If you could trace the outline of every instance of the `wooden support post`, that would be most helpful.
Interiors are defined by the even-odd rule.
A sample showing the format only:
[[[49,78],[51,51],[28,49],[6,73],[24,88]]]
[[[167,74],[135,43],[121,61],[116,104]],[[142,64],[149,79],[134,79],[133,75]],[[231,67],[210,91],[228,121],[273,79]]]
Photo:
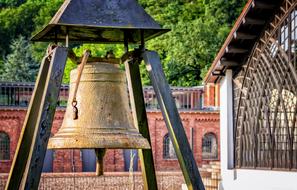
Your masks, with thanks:
[[[189,190],[203,190],[205,189],[192,152],[186,135],[174,100],[172,96],[170,88],[167,82],[164,74],[159,56],[156,52],[152,51],[144,51],[142,56],[144,60],[154,89],[167,127],[168,129],[171,140],[174,146],[175,151],[179,161],[180,166],[182,170],[187,186]]]
[[[25,119],[20,136],[19,141],[15,155],[13,161],[8,179],[6,185],[6,190],[12,190],[19,189],[24,171],[26,166],[26,161],[28,157],[35,128],[37,122],[35,118],[37,118],[39,111],[40,107],[39,103],[42,99],[42,94],[44,89],[46,78],[48,71],[50,62],[46,56],[42,62],[37,79],[35,88],[34,89]]]
[[[51,60],[50,62],[47,56],[43,60],[29,107],[20,137],[16,152],[6,186],[7,190],[25,189],[36,190],[38,189],[39,182],[47,147],[48,140],[50,136],[52,123],[54,118],[55,111],[57,104],[59,93],[67,57],[67,48],[56,47],[52,53]]]
[[[128,85],[129,90],[130,100],[133,116],[135,125],[138,129],[142,136],[147,139],[151,146],[151,143],[149,129],[146,112],[142,86],[139,68],[139,61],[133,59],[125,61],[125,66]],[[158,189],[154,164],[152,149],[139,149],[139,155],[141,163],[142,174],[144,183],[144,189],[149,190],[154,190]]]

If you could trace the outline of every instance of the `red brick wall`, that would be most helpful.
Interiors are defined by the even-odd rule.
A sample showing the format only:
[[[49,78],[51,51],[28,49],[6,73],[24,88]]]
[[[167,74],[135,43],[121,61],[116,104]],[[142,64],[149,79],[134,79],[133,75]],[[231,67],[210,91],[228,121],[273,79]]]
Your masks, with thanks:
[[[193,127],[193,150],[194,156],[199,166],[210,161],[202,160],[202,138],[205,133],[212,132],[217,136],[217,142],[219,143],[219,113],[217,112],[181,112],[180,114],[188,139],[190,139],[190,131]],[[167,131],[161,112],[147,112],[153,152],[156,170],[179,170],[179,165],[177,159],[163,159],[163,138],[167,132]],[[8,172],[16,149],[18,140],[26,113],[26,109],[6,109],[0,108],[0,132],[2,131],[6,133],[10,136],[10,151],[11,153],[9,161],[0,161],[0,172]],[[54,172],[70,172],[74,171],[78,172],[82,171],[82,165],[81,154],[79,150],[56,150],[54,154],[53,169]],[[124,171],[124,165],[123,150],[108,150],[104,159],[105,163],[105,171]],[[63,118],[64,110],[57,110],[53,124],[52,133],[55,134],[61,125]]]
[[[202,160],[202,139],[203,135],[209,132],[214,133],[217,137],[219,143],[219,114],[216,112],[182,112],[180,114],[187,136],[190,142],[190,131],[193,127],[193,153],[197,163],[200,166],[205,163],[207,163],[210,161]],[[179,165],[177,159],[163,159],[163,138],[168,132],[161,114],[160,112],[148,112],[148,119],[150,128],[150,132],[154,157],[155,164],[156,170],[175,170],[179,169]]]
[[[21,124],[22,126],[24,116],[23,112],[12,112],[14,113],[8,111],[8,112],[5,111],[0,113],[0,132],[5,132],[8,136],[9,134],[10,142],[10,160],[5,160],[0,161],[0,172],[5,172],[9,171],[10,167],[12,163],[13,156],[15,152],[17,146],[18,138],[20,134]]]
[[[219,88],[219,84],[214,84],[210,83],[204,86],[204,92],[206,93],[203,93],[204,97],[204,107],[219,107],[220,105],[219,98],[220,100],[219,93],[220,95]]]

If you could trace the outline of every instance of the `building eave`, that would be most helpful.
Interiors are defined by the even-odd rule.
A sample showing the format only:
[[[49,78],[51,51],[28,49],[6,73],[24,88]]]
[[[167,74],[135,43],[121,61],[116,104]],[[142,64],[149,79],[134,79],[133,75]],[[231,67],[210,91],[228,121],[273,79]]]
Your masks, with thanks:
[[[214,60],[204,79],[204,83],[215,83],[219,82],[221,77],[224,76],[226,69],[241,67],[245,62],[249,56],[254,46],[258,40],[260,35],[265,28],[267,24],[271,19],[275,12],[279,8],[279,4],[284,0],[274,0],[270,1],[258,0],[248,0],[248,1],[240,15],[234,25],[217,55]],[[264,14],[258,14],[262,12]]]

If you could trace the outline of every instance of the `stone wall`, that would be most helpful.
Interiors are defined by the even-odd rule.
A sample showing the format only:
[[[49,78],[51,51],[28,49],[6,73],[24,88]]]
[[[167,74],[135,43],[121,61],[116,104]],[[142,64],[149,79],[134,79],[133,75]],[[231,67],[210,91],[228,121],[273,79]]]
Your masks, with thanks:
[[[189,142],[192,142],[192,148],[196,162],[200,166],[214,160],[202,160],[202,138],[204,134],[211,132],[217,137],[217,142],[220,142],[219,138],[219,112],[214,112],[188,111],[186,112],[180,112],[181,119],[183,123]],[[163,154],[163,138],[168,132],[164,121],[160,111],[148,111],[147,113],[152,144],[155,166],[157,171],[180,170],[177,159],[164,159]],[[0,132],[4,132],[8,134],[10,138],[10,160],[0,160],[0,173],[9,172],[9,171],[17,145],[18,140],[26,113],[26,109],[8,108],[0,108]],[[82,159],[80,150],[55,150],[53,162],[53,172],[82,172]],[[108,150],[104,159],[105,165],[105,171],[112,172],[124,171],[124,165],[123,150]],[[58,130],[62,123],[64,113],[64,109],[60,109],[56,112],[53,124],[52,133],[55,134]],[[191,138],[191,128],[193,136]],[[220,146],[218,143],[218,152]]]
[[[143,182],[142,177],[140,172],[129,173],[127,172],[114,172],[110,173],[106,173],[102,176],[97,177],[90,173],[57,173],[43,174],[41,178],[39,186],[39,190],[100,190],[139,190],[143,189]],[[183,176],[181,172],[158,172],[157,174],[158,190],[180,190],[182,186],[185,182]],[[218,179],[212,179],[212,175],[208,172],[201,172],[202,179],[205,185],[206,190],[217,190],[218,184]],[[0,174],[0,189],[4,189],[7,177],[7,174]]]

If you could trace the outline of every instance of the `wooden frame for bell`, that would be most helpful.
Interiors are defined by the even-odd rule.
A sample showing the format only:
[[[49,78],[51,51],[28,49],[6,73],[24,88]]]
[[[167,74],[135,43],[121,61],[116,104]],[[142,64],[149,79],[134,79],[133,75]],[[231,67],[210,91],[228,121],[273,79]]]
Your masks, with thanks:
[[[127,0],[123,1],[115,0],[66,0],[47,26],[32,38],[33,41],[44,41],[55,42],[55,45],[49,47],[41,65],[34,90],[26,116],[5,189],[9,190],[24,189],[37,190],[39,183],[49,139],[67,57],[76,63],[87,63],[81,74],[81,86],[77,87],[77,102],[71,106],[69,100],[62,127],[50,141],[49,146],[53,148],[95,148],[98,159],[98,175],[103,172],[103,157],[106,148],[139,148],[139,155],[144,185],[144,189],[149,190],[158,189],[152,151],[150,147],[150,136],[140,75],[139,64],[144,61],[172,142],[186,183],[189,190],[205,190],[204,186],[173,98],[163,70],[159,55],[153,51],[145,50],[145,41],[169,31],[160,27],[135,0]],[[121,72],[113,65],[100,58],[79,59],[68,46],[70,42],[109,43],[125,43],[125,53],[120,60],[125,64],[126,76]],[[135,129],[131,123],[125,81],[126,77],[129,91],[130,103]],[[138,44],[139,48],[129,52],[128,43]],[[59,46],[57,42],[65,42],[66,47]],[[74,89],[71,82],[70,90]],[[74,70],[71,75],[76,75]],[[102,72],[104,69],[108,74]]]

